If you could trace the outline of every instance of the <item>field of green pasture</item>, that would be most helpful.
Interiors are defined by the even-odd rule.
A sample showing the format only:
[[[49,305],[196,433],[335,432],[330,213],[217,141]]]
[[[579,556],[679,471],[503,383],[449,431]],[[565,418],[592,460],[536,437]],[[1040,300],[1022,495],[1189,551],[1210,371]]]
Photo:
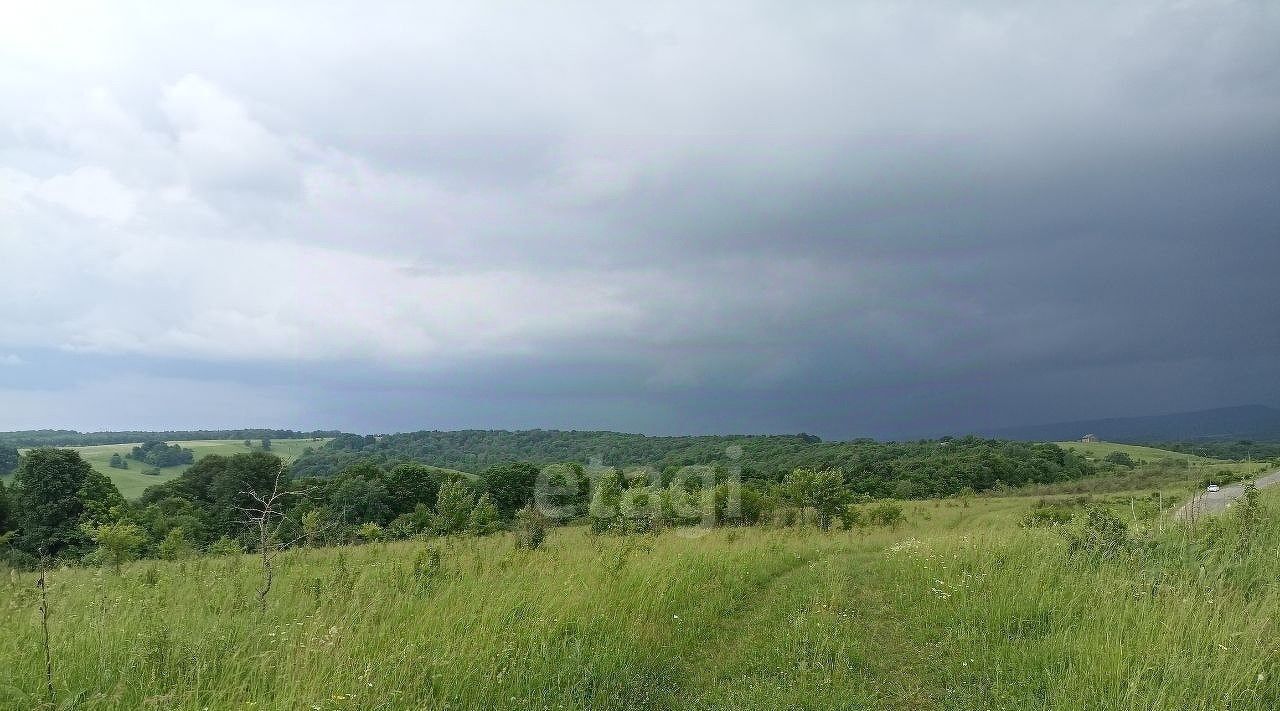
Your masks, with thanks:
[[[579,527],[554,529],[540,551],[517,549],[510,534],[284,552],[264,611],[255,602],[262,569],[253,555],[132,563],[119,575],[99,569],[60,569],[49,575],[54,696],[83,709],[522,709],[1236,709],[1280,709],[1280,560],[1280,499],[1266,492],[1261,523],[1247,530],[1230,517],[1189,530],[1124,495],[1098,498],[1126,521],[1125,544],[1107,555],[1071,556],[1060,530],[1017,525],[1037,499],[1020,496],[907,502],[905,525],[825,533],[811,528],[678,529],[648,536],[595,536]],[[38,596],[32,573],[12,573],[0,585],[0,708],[34,708],[46,698]]]
[[[1114,442],[1056,442],[1060,446],[1098,461],[1115,452],[1123,452],[1140,465],[1164,465],[1170,462],[1183,461],[1187,462],[1187,478],[1199,480],[1222,471],[1228,471],[1232,474],[1255,474],[1276,468],[1265,462],[1229,461],[1165,450],[1137,445],[1120,445]]]
[[[1089,457],[1098,460],[1115,452],[1123,452],[1135,461],[1141,461],[1150,464],[1167,460],[1187,460],[1189,466],[1215,466],[1215,468],[1245,468],[1258,465],[1240,461],[1229,461],[1165,450],[1159,450],[1155,447],[1145,447],[1141,445],[1121,445],[1115,442],[1056,442],[1056,445]]]
[[[123,457],[140,443],[72,447],[96,470],[109,476],[126,499],[136,498],[148,487],[175,478],[185,471],[190,465],[180,465],[161,468],[158,474],[143,474],[153,468],[140,462],[127,460],[129,468],[125,470],[109,467],[111,456],[117,453]],[[168,442],[193,450],[196,461],[209,454],[229,455],[259,450],[261,442],[254,439],[252,448],[245,447],[243,440],[192,440]],[[319,448],[327,439],[271,439],[271,452],[288,462],[298,457],[308,447]]]

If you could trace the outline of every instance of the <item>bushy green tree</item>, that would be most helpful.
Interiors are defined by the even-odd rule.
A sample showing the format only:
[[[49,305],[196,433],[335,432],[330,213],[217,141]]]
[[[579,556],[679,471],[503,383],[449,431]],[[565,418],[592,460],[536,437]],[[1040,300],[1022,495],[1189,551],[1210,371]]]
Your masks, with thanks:
[[[244,530],[245,510],[255,504],[248,491],[271,491],[281,463],[279,458],[271,454],[255,451],[231,456],[206,455],[175,479],[147,488],[140,497],[134,510],[140,507],[146,510],[165,501],[166,514],[153,512],[146,515],[148,526],[157,537],[164,535],[171,526],[164,521],[171,511],[185,517],[181,524],[189,535],[197,537],[202,544],[222,536],[237,536]]]
[[[598,477],[593,486],[588,513],[591,518],[593,530],[603,530],[614,524],[619,517],[623,491],[620,475],[616,472],[607,472]]]
[[[305,511],[300,517],[301,533],[307,547],[316,547],[320,544],[325,533],[330,526],[326,509],[320,508],[316,508]]]
[[[823,530],[828,530],[831,524],[845,509],[851,499],[851,494],[845,485],[843,472],[839,469],[829,469],[817,470],[802,468],[793,471],[788,478],[787,489],[790,497],[795,505],[813,510],[818,526]]]
[[[476,502],[469,515],[468,530],[474,535],[488,535],[501,529],[501,523],[499,513],[488,492],[485,492]]]
[[[868,524],[867,518],[862,508],[852,504],[847,504],[840,516],[842,528],[846,530],[865,528]]]
[[[436,513],[433,525],[437,533],[445,534],[457,533],[465,530],[469,522],[474,503],[475,497],[469,486],[461,481],[451,481],[441,486],[437,499]]]
[[[365,522],[373,522],[381,525],[389,522],[392,518],[392,503],[381,470],[371,464],[361,464],[346,470],[332,481],[328,487],[328,503],[344,522],[355,526]]]
[[[586,511],[591,495],[590,480],[586,475],[584,467],[579,463],[550,464],[540,471],[539,477],[545,484],[545,489],[535,492],[535,502],[543,507],[544,514],[562,520],[570,519],[581,515]]]
[[[416,463],[405,463],[392,468],[385,478],[385,485],[394,515],[400,515],[413,511],[420,503],[433,507],[442,482],[439,469]]]
[[[185,534],[182,527],[173,527],[157,547],[158,556],[166,560],[181,560],[191,557],[194,553],[194,547]]]
[[[138,526],[130,522],[118,522],[114,523],[104,523],[94,527],[87,527],[93,540],[98,546],[97,555],[118,574],[125,563],[133,559],[147,540],[144,531]]]
[[[123,511],[126,506],[126,501],[109,477],[91,468],[79,493],[84,506],[81,523],[95,525],[115,520]]]
[[[485,470],[481,477],[482,487],[491,497],[501,516],[508,519],[514,515],[515,511],[531,502],[534,497],[534,490],[540,471],[538,467],[527,462],[516,462],[492,467]]]
[[[210,542],[210,533],[206,521],[206,512],[204,508],[186,499],[174,495],[148,504],[136,503],[128,507],[128,517],[146,529],[152,540],[164,540],[172,529],[181,528],[182,534],[192,545],[202,547]]]
[[[388,528],[389,534],[396,538],[405,538],[435,532],[436,514],[430,507],[420,502],[412,512],[402,514],[392,521]]]
[[[371,543],[383,540],[384,536],[384,528],[375,522],[365,522],[356,528],[356,534],[361,540]]]
[[[208,476],[207,492],[202,495],[210,502],[214,535],[236,536],[244,529],[244,509],[254,506],[255,502],[248,492],[271,491],[282,461],[270,453],[256,452],[236,455],[224,458],[210,471],[200,473],[200,477]],[[205,456],[191,468],[196,468],[213,457]]]
[[[36,554],[43,550],[52,556],[66,551],[77,555],[89,546],[90,540],[82,524],[97,524],[108,519],[111,508],[123,504],[123,499],[109,479],[93,470],[76,451],[67,449],[39,448],[26,453],[15,475],[12,491],[16,523],[19,530],[18,545],[29,553]]]
[[[810,504],[815,510],[819,527],[824,531],[829,529],[832,523],[846,507],[852,497],[845,486],[843,472],[839,469],[828,469],[818,472],[814,480],[814,486],[810,498]]]

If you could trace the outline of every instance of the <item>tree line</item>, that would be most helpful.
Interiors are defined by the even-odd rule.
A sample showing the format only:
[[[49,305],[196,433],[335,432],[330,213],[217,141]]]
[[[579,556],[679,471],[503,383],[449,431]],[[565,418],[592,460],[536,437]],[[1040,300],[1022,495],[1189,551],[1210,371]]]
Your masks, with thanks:
[[[825,443],[813,435],[657,437],[609,432],[537,430],[511,432],[473,430],[450,432],[431,431],[382,436],[342,435],[300,458],[291,465],[297,476],[330,476],[366,460],[384,467],[402,461],[418,461],[477,474],[503,462],[526,461],[539,466],[561,462],[622,467],[649,465],[663,472],[684,466],[722,464],[730,447],[741,453],[736,464],[745,480],[780,482],[794,469],[841,469],[855,490],[876,497],[916,498],[951,495],[965,488],[980,491],[996,487],[1070,480],[1097,473],[1085,458],[1055,445],[967,437],[907,442],[850,441]]]
[[[1091,466],[1057,446],[974,440],[864,446],[848,468],[838,465],[795,466],[776,478],[744,477],[745,471],[760,471],[742,451],[731,449],[713,464],[638,466],[518,461],[493,464],[475,473],[407,461],[382,464],[375,459],[359,460],[330,476],[311,476],[265,451],[203,457],[176,479],[148,488],[136,502],[125,501],[108,478],[92,469],[73,449],[37,448],[22,456],[9,488],[0,488],[0,527],[12,565],[29,565],[41,554],[73,561],[140,555],[173,558],[199,551],[231,552],[282,545],[333,545],[380,540],[467,533],[483,535],[541,518],[550,524],[581,522],[597,533],[640,533],[687,525],[815,525],[825,529],[831,526],[893,525],[902,511],[891,501],[943,491],[961,494],[1002,484],[1053,481],[1092,472]],[[819,443],[796,439],[791,461],[808,461],[805,448]],[[934,466],[931,480],[914,479],[929,463]],[[248,524],[256,510],[260,520],[256,533]],[[789,460],[775,451],[774,468]],[[269,495],[273,502],[268,511],[261,504]]]
[[[133,447],[127,458],[158,468],[194,463],[194,451],[188,448],[184,448],[177,444],[170,445],[163,441],[149,441],[137,446]]]
[[[158,441],[218,440],[329,438],[343,433],[336,431],[313,431],[307,432],[284,429],[249,428],[251,429],[176,431],[130,431],[82,432],[71,430],[39,430],[0,432],[0,448],[71,447]]]

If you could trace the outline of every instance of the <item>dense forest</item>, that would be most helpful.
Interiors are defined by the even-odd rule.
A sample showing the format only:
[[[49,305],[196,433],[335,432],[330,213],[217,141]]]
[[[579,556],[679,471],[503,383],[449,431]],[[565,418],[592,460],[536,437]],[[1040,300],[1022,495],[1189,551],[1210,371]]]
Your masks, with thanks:
[[[824,442],[813,435],[657,437],[609,432],[537,430],[521,431],[431,431],[381,436],[342,435],[296,461],[291,468],[297,477],[329,477],[361,461],[386,466],[401,462],[417,462],[477,473],[495,465],[521,460],[537,465],[559,463],[598,464],[615,467],[651,466],[660,471],[688,465],[716,465],[739,468],[744,479],[776,483],[797,468],[841,468],[851,487],[867,495],[912,498],[951,494],[964,488],[983,490],[1002,485],[1051,482],[1082,477],[1095,471],[1084,459],[1051,444],[1034,444],[971,437],[898,443],[867,440]]]

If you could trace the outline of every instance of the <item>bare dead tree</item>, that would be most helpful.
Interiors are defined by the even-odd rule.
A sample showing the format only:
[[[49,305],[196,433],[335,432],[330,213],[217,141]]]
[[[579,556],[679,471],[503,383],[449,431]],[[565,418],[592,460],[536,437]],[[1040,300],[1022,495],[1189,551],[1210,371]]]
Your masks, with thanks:
[[[37,583],[41,596],[40,611],[43,635],[43,646],[45,661],[45,677],[49,708],[52,709],[56,707],[56,696],[54,688],[52,671],[50,638],[48,624],[49,612],[47,594],[47,587],[48,583],[46,572],[48,565],[48,558],[47,549],[41,548],[39,552],[39,575]]]
[[[263,582],[257,593],[260,609],[265,612],[266,600],[274,582],[274,557],[279,551],[290,547],[304,538],[305,534],[291,541],[283,543],[278,542],[278,535],[286,521],[292,522],[284,513],[284,504],[289,496],[306,496],[307,490],[291,490],[281,486],[284,482],[285,465],[282,461],[276,471],[270,491],[259,491],[249,488],[241,492],[254,502],[248,507],[238,507],[245,514],[247,526],[254,531],[258,540],[259,554],[263,569]]]

